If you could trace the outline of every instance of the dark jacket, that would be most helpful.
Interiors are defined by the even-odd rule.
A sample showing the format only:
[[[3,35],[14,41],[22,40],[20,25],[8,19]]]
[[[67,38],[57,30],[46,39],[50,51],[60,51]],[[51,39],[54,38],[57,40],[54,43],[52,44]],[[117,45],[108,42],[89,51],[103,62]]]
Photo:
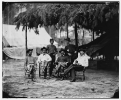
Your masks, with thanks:
[[[69,56],[60,56],[59,58],[58,56],[57,62],[69,62],[70,64],[71,60]]]

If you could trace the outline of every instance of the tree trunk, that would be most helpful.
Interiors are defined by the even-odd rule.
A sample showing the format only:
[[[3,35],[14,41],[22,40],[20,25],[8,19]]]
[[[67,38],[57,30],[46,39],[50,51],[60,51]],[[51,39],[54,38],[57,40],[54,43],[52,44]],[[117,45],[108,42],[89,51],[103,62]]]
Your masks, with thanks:
[[[78,50],[78,38],[77,27],[77,23],[75,21],[75,41],[76,47]]]
[[[60,39],[61,37],[61,31],[60,33]]]
[[[25,55],[27,56],[27,24],[26,22],[26,26],[25,35],[25,49],[26,47],[25,51]]]
[[[92,41],[94,41],[94,32],[93,30]]]
[[[83,32],[82,41],[82,45],[84,45],[84,30],[83,28]]]
[[[68,38],[68,21],[66,25],[67,35],[67,40]]]
[[[9,24],[9,5],[8,7],[8,26]]]

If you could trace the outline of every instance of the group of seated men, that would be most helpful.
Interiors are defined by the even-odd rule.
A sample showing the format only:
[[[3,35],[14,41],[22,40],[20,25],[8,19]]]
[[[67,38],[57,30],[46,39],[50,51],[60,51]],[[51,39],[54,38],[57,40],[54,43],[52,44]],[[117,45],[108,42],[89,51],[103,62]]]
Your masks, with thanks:
[[[57,54],[57,50],[55,46],[53,44],[54,40],[52,38],[50,41],[50,45],[48,45],[46,49],[46,47],[44,47],[40,50],[42,50],[42,54],[39,55],[37,60],[36,60],[31,56],[32,52],[32,50],[29,50],[28,53],[28,57],[26,59],[26,63],[24,64],[28,65],[28,69],[30,65],[33,64],[33,66],[34,66],[38,65],[37,66],[41,67],[41,72],[44,73],[44,77],[46,80],[47,76],[47,69],[49,69],[49,78],[53,77],[51,76],[53,75],[57,77],[57,78],[60,77],[62,78],[60,79],[64,79],[70,72],[71,79],[71,83],[72,82],[76,81],[76,76],[75,72],[79,70],[83,70],[84,71],[87,66],[88,68],[88,59],[90,58],[85,52],[81,50],[77,53],[76,52],[72,54],[72,53],[69,52],[69,46],[71,49],[73,45],[69,44],[68,45],[68,46],[64,48],[66,49],[62,49],[59,51],[60,55],[61,56],[56,57],[55,54]],[[53,74],[53,69],[55,69],[55,71]]]

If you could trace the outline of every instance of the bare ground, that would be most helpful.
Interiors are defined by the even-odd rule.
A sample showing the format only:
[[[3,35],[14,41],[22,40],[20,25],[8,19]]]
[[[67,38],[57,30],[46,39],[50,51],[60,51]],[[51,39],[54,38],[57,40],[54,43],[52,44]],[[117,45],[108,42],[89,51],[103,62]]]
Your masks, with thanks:
[[[117,88],[118,88],[119,80],[119,74],[116,72],[111,71],[97,70],[87,69],[86,72],[86,80],[84,81],[81,80],[81,72],[78,72],[77,75],[77,81],[75,82],[71,82],[68,80],[58,81],[57,82],[55,78],[49,79],[45,79],[41,78],[41,80],[38,76],[38,71],[37,69],[36,76],[36,82],[32,82],[30,79],[26,79],[24,75],[24,66],[23,68],[24,62],[21,60],[10,60],[8,61],[3,63],[2,72],[3,70],[3,82],[2,80],[3,86],[3,90],[11,96],[14,97],[18,97],[37,98],[108,98],[112,97],[112,96]]]

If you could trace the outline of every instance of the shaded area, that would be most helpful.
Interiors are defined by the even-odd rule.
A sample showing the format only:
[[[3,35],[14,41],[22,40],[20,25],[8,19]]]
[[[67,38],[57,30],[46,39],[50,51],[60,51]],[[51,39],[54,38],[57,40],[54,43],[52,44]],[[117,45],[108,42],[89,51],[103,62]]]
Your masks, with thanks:
[[[7,95],[9,94],[3,91],[3,96],[1,97],[6,98],[12,98],[14,97]]]
[[[79,49],[86,49],[87,54],[92,55],[92,56],[96,54],[97,53],[99,53],[99,55],[106,55],[104,56],[108,59],[112,59],[115,57],[113,56],[118,56],[119,54],[119,37],[117,36],[115,36],[104,34],[103,35],[91,42],[85,45],[80,46]]]
[[[119,89],[117,89],[114,94],[112,98],[119,98]]]

